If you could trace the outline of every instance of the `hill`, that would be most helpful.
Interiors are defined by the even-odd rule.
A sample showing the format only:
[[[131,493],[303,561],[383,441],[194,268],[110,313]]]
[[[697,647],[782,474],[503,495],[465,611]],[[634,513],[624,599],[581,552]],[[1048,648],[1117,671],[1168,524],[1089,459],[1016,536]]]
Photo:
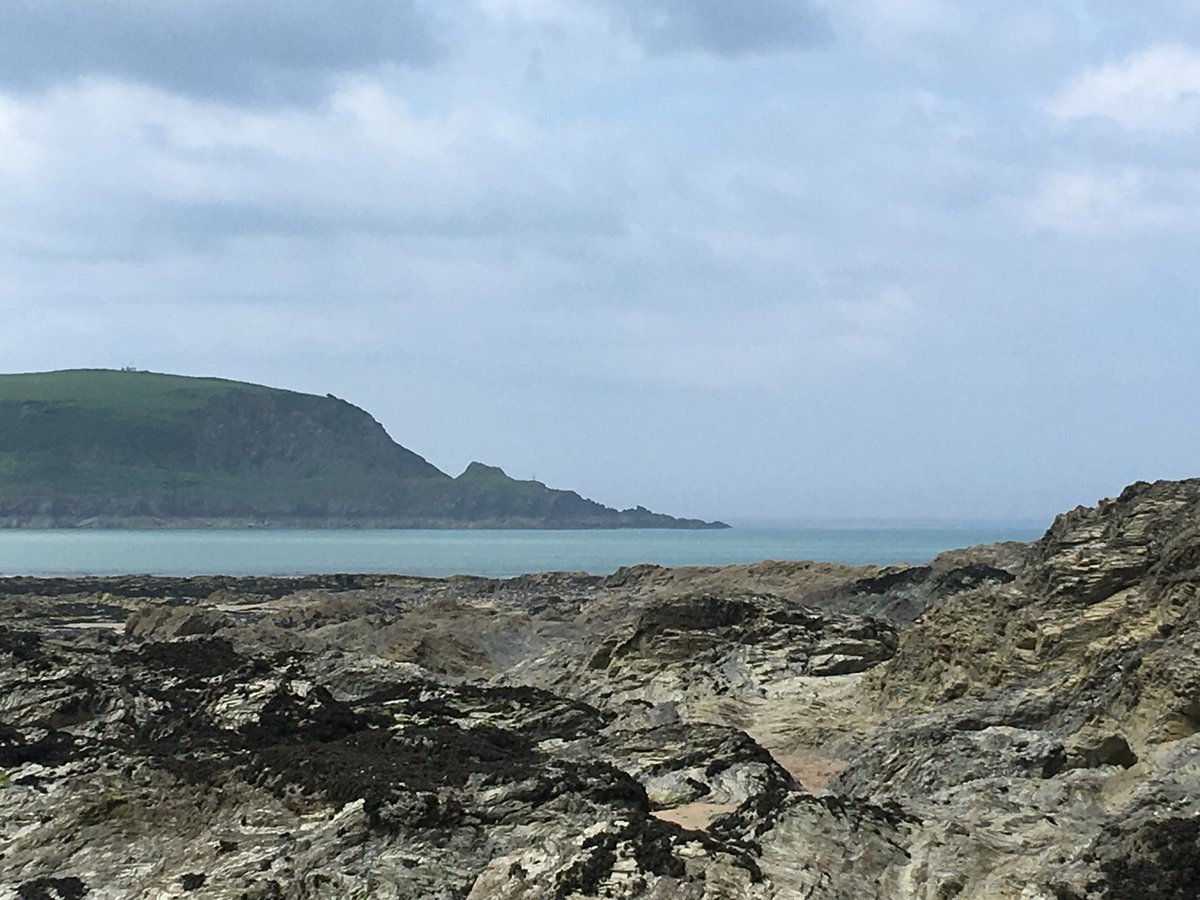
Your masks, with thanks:
[[[646,527],[702,528],[722,525],[656,514],[642,508],[617,510],[538,482],[514,480],[497,468],[475,463],[455,479],[395,442],[368,413],[331,395],[323,397],[228,380],[127,371],[71,370],[0,376],[0,525],[9,527],[174,526],[605,528]]]

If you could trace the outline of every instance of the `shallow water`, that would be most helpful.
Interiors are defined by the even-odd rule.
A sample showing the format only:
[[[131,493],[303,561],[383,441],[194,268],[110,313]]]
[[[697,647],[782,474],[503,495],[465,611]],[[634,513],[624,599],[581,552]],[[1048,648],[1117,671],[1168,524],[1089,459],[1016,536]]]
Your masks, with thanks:
[[[448,530],[0,530],[0,575],[95,575],[137,573],[169,575],[221,574],[236,575],[288,575],[323,572],[396,573],[429,576],[464,574],[498,577],[553,570],[607,574],[622,566],[645,563],[673,566],[807,559],[858,564],[923,563],[943,550],[1002,540],[1033,540],[1043,530],[1019,524],[911,528],[747,527],[710,531],[654,530],[568,531]]]

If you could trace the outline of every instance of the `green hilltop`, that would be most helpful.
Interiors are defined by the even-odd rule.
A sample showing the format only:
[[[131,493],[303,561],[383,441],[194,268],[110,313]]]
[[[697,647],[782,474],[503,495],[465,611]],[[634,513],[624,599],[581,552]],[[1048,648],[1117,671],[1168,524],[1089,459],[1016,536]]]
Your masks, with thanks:
[[[603,528],[640,527],[703,528],[723,525],[656,514],[642,508],[616,510],[538,482],[511,479],[497,468],[475,463],[454,479],[390,438],[369,414],[345,401],[217,378],[199,378],[125,370],[71,370],[43,373],[0,375],[0,527],[185,527],[189,526]]]

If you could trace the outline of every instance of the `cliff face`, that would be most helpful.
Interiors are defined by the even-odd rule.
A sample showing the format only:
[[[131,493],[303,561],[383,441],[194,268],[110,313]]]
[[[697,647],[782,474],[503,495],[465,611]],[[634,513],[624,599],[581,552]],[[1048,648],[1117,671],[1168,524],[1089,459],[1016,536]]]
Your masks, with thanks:
[[[420,527],[703,527],[705,523],[657,515],[644,510],[619,511],[537,483],[512,480],[499,470],[476,464],[455,480],[393,440],[370,415],[345,401],[227,381],[130,372],[73,371],[0,377],[0,524],[11,526],[76,526],[237,525]]]
[[[311,478],[324,476],[446,481],[447,476],[416,454],[394,442],[379,423],[367,413],[343,400],[281,391],[231,391],[218,395],[196,412],[187,441],[191,464],[197,471],[210,471],[237,476]]]

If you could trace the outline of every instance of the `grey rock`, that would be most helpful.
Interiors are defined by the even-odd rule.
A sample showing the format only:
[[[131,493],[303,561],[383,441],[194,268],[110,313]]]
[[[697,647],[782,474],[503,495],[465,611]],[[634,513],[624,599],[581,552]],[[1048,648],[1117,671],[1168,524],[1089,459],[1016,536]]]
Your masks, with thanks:
[[[1194,896],[1200,845],[1200,481],[1134,485],[1117,499],[1062,515],[1039,542],[946,553],[927,567],[851,568],[802,563],[765,563],[722,570],[636,567],[607,578],[555,572],[507,580],[332,576],[297,579],[97,579],[0,581],[9,626],[0,629],[0,896],[411,897],[535,898],[610,897],[1096,900]]]

